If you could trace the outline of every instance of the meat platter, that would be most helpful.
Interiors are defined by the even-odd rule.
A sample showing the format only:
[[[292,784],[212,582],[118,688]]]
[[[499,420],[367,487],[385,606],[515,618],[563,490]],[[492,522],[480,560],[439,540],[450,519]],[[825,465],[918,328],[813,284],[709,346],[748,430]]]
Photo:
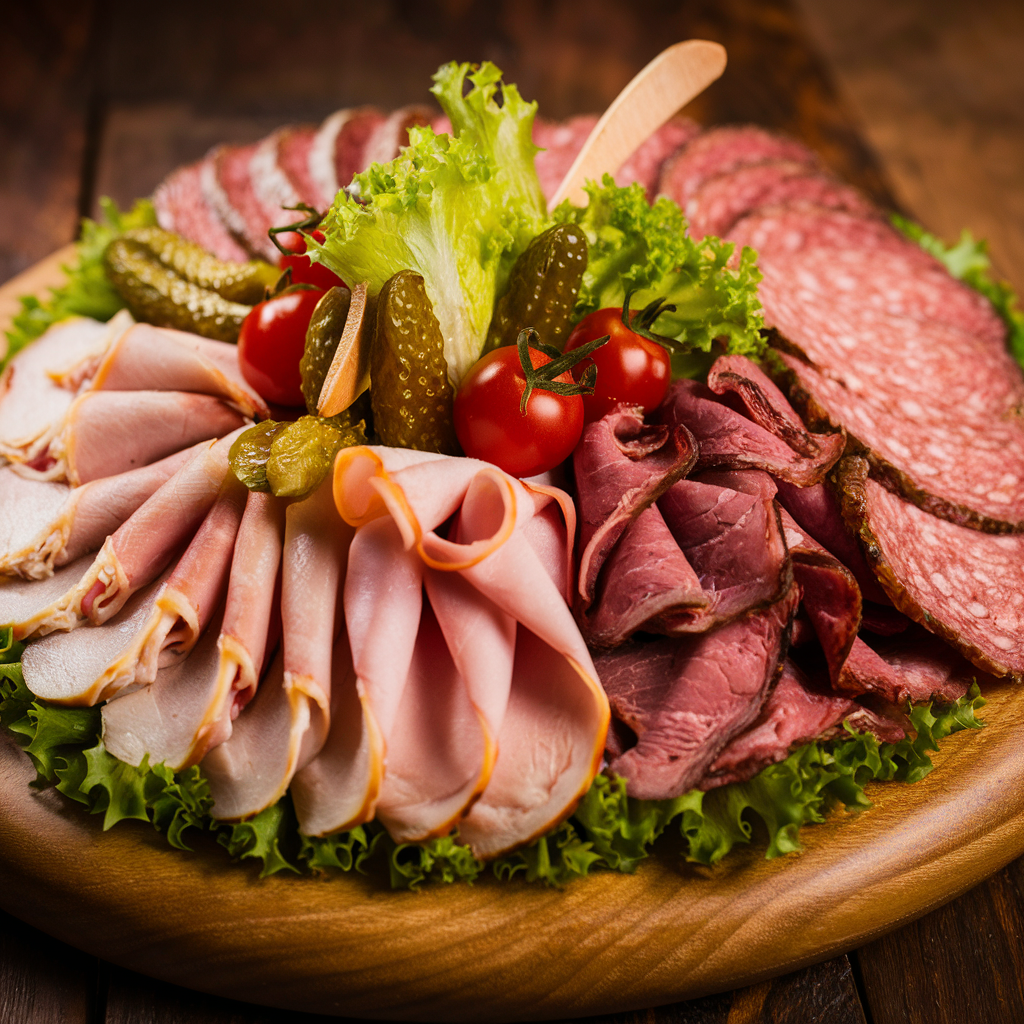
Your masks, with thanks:
[[[231,371],[186,399],[174,443],[123,427],[119,439],[90,450],[85,409],[171,402],[152,383],[120,386],[119,377],[141,350],[165,347],[184,364],[179,332],[123,320],[117,335],[97,327],[54,388],[84,383],[72,415],[24,455],[5,450],[46,483],[77,485],[106,514],[104,479],[140,496],[104,541],[89,517],[17,558],[16,574],[47,579],[100,555],[67,595],[42,602],[30,583],[6,589],[15,640],[44,637],[24,660],[33,693],[72,705],[103,701],[103,741],[124,764],[203,762],[222,819],[246,819],[271,804],[293,777],[301,835],[322,836],[367,821],[374,805],[395,843],[446,835],[454,821],[476,857],[516,850],[556,824],[580,801],[601,763],[601,753],[633,797],[658,802],[746,783],[803,745],[856,734],[898,751],[914,730],[900,707],[909,699],[959,707],[975,677],[985,685],[984,730],[972,729],[947,741],[914,786],[872,786],[869,814],[836,813],[803,832],[801,855],[765,861],[762,836],[725,857],[696,855],[665,836],[634,875],[597,872],[557,889],[482,876],[473,885],[429,886],[417,894],[385,892],[374,877],[258,879],[201,836],[179,852],[132,822],[106,833],[52,790],[34,793],[28,762],[9,741],[3,746],[2,861],[22,884],[5,888],[5,907],[97,955],[194,988],[301,1010],[408,1019],[548,1019],[659,1003],[736,986],[845,950],[960,893],[1024,850],[1020,801],[1019,698],[1010,680],[1021,678],[1017,599],[993,607],[992,592],[1019,593],[1019,370],[1005,352],[1005,328],[982,296],[895,232],[863,197],[832,178],[803,146],[752,128],[707,129],[675,119],[619,174],[675,197],[688,214],[696,261],[718,250],[716,234],[761,253],[762,296],[775,353],[766,362],[804,417],[744,353],[732,347],[702,372],[708,386],[683,376],[645,423],[644,407],[612,404],[590,421],[572,458],[581,526],[577,571],[564,555],[574,505],[554,480],[511,477],[471,458],[451,462],[348,444],[329,480],[289,507],[287,537],[316,535],[317,525],[340,512],[338,557],[364,724],[367,780],[344,791],[324,783],[341,739],[327,741],[342,698],[316,691],[317,667],[288,668],[288,635],[296,636],[296,565],[285,560],[283,708],[292,730],[279,742],[260,723],[276,715],[270,681],[220,688],[197,711],[163,715],[176,668],[210,660],[200,639],[221,597],[202,597],[206,545],[225,521],[232,543],[267,477],[245,499],[218,488],[250,418],[266,419],[268,394]],[[360,640],[360,586],[372,542],[396,565],[413,549],[417,596],[425,586],[454,656],[443,588],[431,573],[453,569],[510,617],[516,659],[549,676],[559,713],[532,723],[509,666],[513,697],[489,718],[473,698],[485,736],[503,737],[505,782],[469,775],[454,796],[419,790],[408,754],[403,787],[381,788],[380,728],[401,749]],[[273,257],[264,232],[283,227],[255,186],[269,179],[315,191],[318,138],[331,136],[334,175],[328,193],[355,168],[341,167],[343,128],[372,115],[347,111],[313,130],[281,131],[256,148],[216,151],[157,190],[161,227],[189,234],[224,258]],[[138,617],[162,627],[146,678],[150,634],[99,674],[84,676],[60,639]],[[176,566],[159,576],[196,527],[182,528],[162,554],[149,523],[167,480],[178,494],[210,493],[194,520],[203,524]],[[677,665],[695,720],[672,748],[670,700],[650,705],[637,665]],[[522,736],[532,730],[562,759],[543,801],[519,804],[508,773],[527,777],[542,760]],[[420,473],[465,479],[460,513],[425,509],[411,481]],[[371,138],[436,146],[432,132],[409,127],[432,114],[378,116]],[[538,126],[549,158],[572,156],[588,125]],[[317,572],[301,577],[305,604],[339,588],[327,540]],[[646,564],[677,567],[632,593],[628,550],[647,550]],[[432,293],[451,374],[464,355],[447,344],[466,329]],[[4,287],[5,298],[51,284],[54,260]],[[344,196],[325,222],[324,262],[332,264],[331,230],[363,207]],[[746,264],[724,264],[701,294],[740,289]],[[608,182],[591,193],[591,210],[644,197]],[[734,301],[708,331],[734,340],[747,329]],[[282,775],[256,769],[253,751],[284,742]],[[209,378],[224,342],[188,341]],[[131,236],[113,278],[157,235]],[[497,565],[499,550],[519,567],[498,580],[473,567]],[[721,662],[728,684],[716,692],[698,666]],[[375,337],[384,307],[410,280],[380,288]],[[370,206],[390,179],[358,178]],[[185,594],[199,611],[168,613],[169,594]],[[507,510],[493,536],[472,523],[493,519],[495,501]],[[252,667],[274,646],[263,639],[244,652]],[[543,548],[554,561],[530,577],[525,567]],[[332,598],[317,626],[330,646]],[[591,268],[611,235],[593,232]],[[402,779],[402,758],[389,748],[388,772]],[[769,825],[770,849],[795,833]],[[311,174],[290,174],[288,152]],[[605,741],[609,698],[617,724]]]

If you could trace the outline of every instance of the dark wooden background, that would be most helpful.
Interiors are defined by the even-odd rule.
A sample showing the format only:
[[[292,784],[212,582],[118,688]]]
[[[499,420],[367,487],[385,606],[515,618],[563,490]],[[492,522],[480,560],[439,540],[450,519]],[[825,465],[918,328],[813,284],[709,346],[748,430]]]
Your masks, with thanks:
[[[1024,4],[1013,0],[700,0],[684,3],[655,0],[436,0],[354,4],[324,0],[186,0],[160,5],[117,0],[39,1],[7,8],[0,40],[0,280],[5,280],[74,237],[78,221],[105,194],[123,203],[149,192],[169,170],[221,141],[250,141],[286,121],[316,121],[338,107],[371,101],[386,107],[423,100],[430,73],[445,59],[493,59],[550,118],[603,108],[642,65],[669,43],[688,37],[716,38],[727,46],[731,63],[725,77],[694,104],[692,114],[705,121],[755,121],[803,136],[842,174],[951,239],[964,227],[989,238],[997,268],[1021,289],[1024,279]],[[701,1000],[605,1019],[604,1024],[948,1024],[1024,1022],[1024,859],[942,909],[851,954],[767,983]],[[252,1007],[191,993],[105,964],[0,914],[0,1024],[311,1024],[319,1018]]]

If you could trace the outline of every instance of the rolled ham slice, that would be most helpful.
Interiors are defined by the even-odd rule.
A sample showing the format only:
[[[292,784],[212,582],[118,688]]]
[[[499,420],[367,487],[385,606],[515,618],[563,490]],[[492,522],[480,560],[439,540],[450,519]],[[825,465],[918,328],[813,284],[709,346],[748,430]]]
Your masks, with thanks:
[[[108,325],[83,317],[75,317],[58,323],[12,358],[0,378],[0,456],[15,462],[31,461],[44,448],[75,397],[51,379],[50,374],[77,362],[93,351],[108,334]]]
[[[85,392],[74,400],[56,434],[45,448],[30,462],[19,465],[19,471],[36,479],[66,481],[75,486],[147,465],[208,438],[223,436],[246,423],[246,418],[218,398],[181,392],[140,391],[124,392]]]
[[[208,510],[213,504],[228,472],[228,451],[241,429],[219,441],[209,442],[147,499],[131,517],[104,542],[103,547],[76,581],[67,568],[48,579],[23,585],[38,588],[39,598],[27,598],[32,610],[27,613],[20,604],[18,616],[9,618],[17,640],[75,628],[89,621],[99,625],[115,615],[134,592],[154,580],[180,549],[194,536]],[[57,581],[66,588],[63,596],[50,595]],[[0,619],[11,615],[0,600]],[[85,559],[72,564],[80,569]]]
[[[458,829],[478,857],[491,857],[534,839],[570,813],[598,771],[608,720],[607,703],[563,593],[564,560],[547,567],[538,553],[548,549],[548,526],[528,531],[526,525],[552,502],[552,494],[532,490],[484,462],[366,446],[342,451],[335,466],[335,497],[342,515],[357,529],[350,556],[344,606],[356,673],[388,749],[379,805],[381,815],[396,838],[440,834],[465,814]],[[431,745],[426,738],[417,651],[437,650],[438,638],[422,603],[420,580],[426,578],[431,611],[452,660],[433,655],[443,667],[441,690],[462,723],[465,745],[481,731],[480,754],[462,761],[463,751],[451,749],[451,725]],[[369,615],[384,586],[374,579],[374,567],[395,562],[402,553],[401,584]],[[478,632],[460,626],[459,602],[475,602],[474,591],[484,599],[474,614],[491,624]],[[447,573],[457,574],[468,587],[440,590],[434,585]],[[481,667],[489,660],[498,669],[491,693]],[[486,771],[497,732],[497,754],[490,772]],[[481,647],[469,654],[460,646],[479,641]],[[446,536],[437,531],[456,512]],[[439,780],[457,783],[445,794]],[[512,662],[507,691],[501,685]],[[474,709],[476,730],[464,698]],[[511,643],[511,623],[516,628],[514,649]],[[397,777],[389,784],[392,763]]]
[[[192,447],[155,463],[117,476],[100,479],[75,489],[66,484],[26,479],[11,467],[0,467],[0,574],[17,575],[27,579],[40,579],[51,574],[55,569],[98,549],[106,538],[113,532],[178,469],[197,452]]]
[[[269,410],[264,400],[244,380],[239,367],[237,346],[186,332],[144,324],[136,324],[113,340],[99,358],[88,358],[72,368],[63,378],[72,388],[84,383],[88,390],[107,391],[175,391],[217,397],[229,402],[245,417],[269,418]]]

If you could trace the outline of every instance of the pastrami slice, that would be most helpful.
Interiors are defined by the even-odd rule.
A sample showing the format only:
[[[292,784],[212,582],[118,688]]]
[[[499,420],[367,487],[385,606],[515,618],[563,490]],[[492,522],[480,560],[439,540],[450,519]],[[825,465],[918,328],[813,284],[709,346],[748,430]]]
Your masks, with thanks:
[[[897,608],[922,626],[945,639],[977,667],[994,675],[1024,679],[1024,535],[990,535],[937,518],[909,503],[868,477],[868,464],[861,458],[849,458],[840,463],[839,476],[843,497],[843,513],[851,527],[857,530],[878,579]]]

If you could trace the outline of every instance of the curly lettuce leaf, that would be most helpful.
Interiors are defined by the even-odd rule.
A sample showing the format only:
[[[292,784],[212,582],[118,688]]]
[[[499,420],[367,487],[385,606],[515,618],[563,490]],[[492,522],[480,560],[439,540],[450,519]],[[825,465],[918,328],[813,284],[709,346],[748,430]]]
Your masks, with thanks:
[[[11,329],[7,331],[7,351],[0,359],[0,372],[11,357],[57,322],[77,314],[105,322],[124,307],[124,303],[108,279],[102,263],[103,253],[110,241],[127,230],[156,224],[155,210],[149,200],[138,200],[130,211],[122,213],[109,198],[100,199],[102,214],[99,222],[83,218],[80,238],[76,248],[77,262],[62,268],[68,278],[65,283],[51,290],[50,295],[42,301],[33,295],[21,298],[21,310],[13,319]]]
[[[761,278],[754,251],[745,247],[734,267],[729,266],[735,246],[712,236],[696,242],[686,234],[686,221],[680,206],[663,196],[650,205],[640,184],[618,187],[607,174],[601,184],[587,182],[588,206],[579,209],[566,202],[555,211],[555,221],[580,225],[589,243],[589,259],[573,316],[581,317],[597,309],[622,305],[627,290],[635,290],[630,305],[637,310],[662,295],[677,308],[660,316],[654,329],[677,342],[683,353],[710,353],[714,341],[723,340],[728,352],[758,356],[766,347],[760,333],[764,323],[756,288]]]
[[[326,238],[321,245],[310,239],[307,252],[349,282],[367,281],[372,295],[396,272],[410,269],[421,275],[444,338],[444,353],[452,383],[457,385],[482,352],[496,296],[505,286],[511,266],[530,240],[547,225],[546,208],[534,166],[533,121],[537,104],[524,102],[514,85],[501,85],[501,72],[489,62],[472,71],[470,65],[450,63],[435,73],[433,91],[452,121],[455,136],[437,135],[429,128],[410,129],[410,145],[389,164],[375,164],[354,179],[358,200],[345,191],[340,192],[321,226]],[[495,102],[500,85],[503,104]],[[473,87],[463,96],[467,78]]]
[[[986,240],[974,240],[971,233],[965,229],[956,245],[949,246],[914,222],[899,215],[892,215],[892,223],[905,235],[943,263],[951,274],[987,297],[1008,328],[1008,346],[1015,359],[1024,367],[1024,315],[1016,292],[1008,282],[996,279],[993,275]]]

